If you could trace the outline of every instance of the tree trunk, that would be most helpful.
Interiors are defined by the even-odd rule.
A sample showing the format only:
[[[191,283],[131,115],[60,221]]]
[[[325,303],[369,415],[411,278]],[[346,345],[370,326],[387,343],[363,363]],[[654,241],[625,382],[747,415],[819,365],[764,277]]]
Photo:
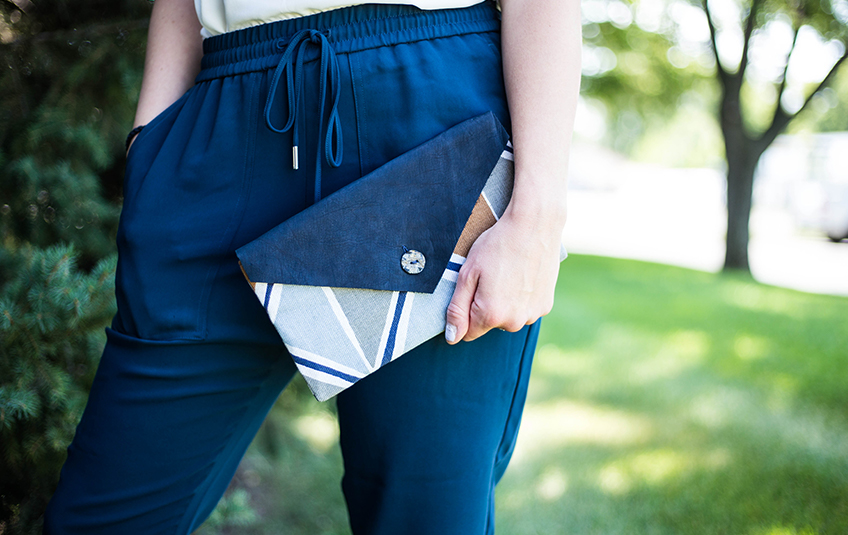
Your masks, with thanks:
[[[728,142],[726,149],[728,167],[727,176],[727,224],[726,253],[724,265],[724,270],[739,270],[750,271],[748,256],[749,230],[749,222],[752,203],[752,198],[754,174],[758,160],[762,152],[756,145],[748,140],[743,141],[734,147]]]
[[[830,82],[839,68],[848,58],[848,41],[842,41],[846,45],[842,55],[832,66],[824,78],[806,98],[801,107],[790,114],[781,107],[781,102],[786,86],[788,67],[797,43],[798,28],[808,23],[810,14],[803,10],[797,11],[801,18],[793,26],[793,40],[784,65],[783,78],[779,86],[771,125],[757,137],[748,132],[743,120],[740,96],[747,66],[750,41],[755,32],[758,10],[765,4],[764,0],[750,0],[750,6],[744,26],[742,55],[736,71],[726,71],[718,54],[717,34],[708,0],[702,0],[701,5],[706,17],[710,33],[712,50],[716,63],[716,75],[722,90],[719,111],[719,121],[725,144],[727,165],[727,231],[724,270],[743,270],[750,273],[748,256],[749,224],[752,201],[754,173],[758,162],[765,150],[795,117],[806,108],[816,94]]]

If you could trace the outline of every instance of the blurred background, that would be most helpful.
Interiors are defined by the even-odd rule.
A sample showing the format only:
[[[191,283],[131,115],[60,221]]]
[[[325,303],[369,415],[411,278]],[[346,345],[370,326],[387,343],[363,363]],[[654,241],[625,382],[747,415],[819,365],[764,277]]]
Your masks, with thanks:
[[[569,218],[564,239],[571,256],[562,264],[555,309],[545,320],[517,451],[496,495],[499,534],[707,534],[796,535],[848,533],[848,117],[848,0],[583,0],[583,80],[570,173]],[[40,519],[84,404],[114,308],[114,241],[122,194],[124,139],[130,129],[140,83],[150,4],[147,0],[1,0],[0,5],[0,419],[0,535],[40,533]],[[342,471],[333,403],[315,403],[302,382],[295,382],[279,399],[202,534],[349,534],[339,483]]]

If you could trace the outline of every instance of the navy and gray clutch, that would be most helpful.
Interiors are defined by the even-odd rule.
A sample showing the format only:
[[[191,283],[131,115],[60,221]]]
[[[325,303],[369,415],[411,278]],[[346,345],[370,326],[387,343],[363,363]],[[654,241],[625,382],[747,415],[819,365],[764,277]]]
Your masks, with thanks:
[[[325,401],[376,370],[445,330],[446,311],[455,287],[458,273],[475,239],[498,220],[510,200],[513,182],[513,156],[506,132],[491,112],[463,122],[391,161],[298,214],[236,251],[243,271],[317,400]]]

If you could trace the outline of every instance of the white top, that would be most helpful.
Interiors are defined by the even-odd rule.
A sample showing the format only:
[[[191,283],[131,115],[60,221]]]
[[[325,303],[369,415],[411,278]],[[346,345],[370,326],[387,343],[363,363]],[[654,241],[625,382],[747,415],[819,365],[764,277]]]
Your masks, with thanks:
[[[358,2],[354,0],[194,0],[198,18],[203,28],[201,32],[204,37],[215,35],[263,23],[303,16],[364,3],[397,4],[413,5],[423,9],[440,9],[469,7],[484,0],[368,0],[368,2]]]

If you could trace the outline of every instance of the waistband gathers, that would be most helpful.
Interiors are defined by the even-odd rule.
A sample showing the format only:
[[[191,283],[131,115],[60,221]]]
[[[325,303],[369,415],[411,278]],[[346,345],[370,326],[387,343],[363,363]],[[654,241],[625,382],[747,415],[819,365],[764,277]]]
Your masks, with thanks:
[[[338,109],[341,91],[340,65],[336,55],[430,39],[446,38],[465,34],[498,31],[500,27],[499,14],[492,1],[482,1],[468,8],[436,10],[422,10],[410,5],[366,4],[333,10],[308,16],[266,23],[210,37],[204,39],[200,74],[194,79],[197,83],[248,73],[275,69],[263,112],[266,126],[277,134],[292,131],[292,167],[298,170],[299,125],[308,118],[304,101],[304,77],[315,72],[311,69],[303,69],[306,63],[319,60],[320,115],[318,119],[318,141],[314,189],[314,203],[321,199],[321,161],[338,168],[343,160],[342,127]],[[287,122],[281,128],[272,122],[271,111],[282,90],[287,92]],[[285,75],[285,88],[279,87]]]
[[[332,46],[324,33],[313,29],[304,29],[295,34],[288,42],[283,38],[278,39],[275,46],[280,50],[285,50],[276,67],[266,101],[264,112],[265,121],[268,128],[277,133],[283,133],[292,130],[293,143],[292,150],[292,166],[296,171],[299,167],[298,155],[299,137],[298,116],[303,114],[303,66],[307,48],[314,45],[320,48],[320,89],[319,138],[314,186],[314,202],[321,200],[321,177],[322,155],[321,138],[324,127],[325,110],[328,93],[328,85],[332,103],[329,114],[327,129],[324,135],[323,156],[331,167],[340,167],[343,157],[342,129],[338,109],[340,92],[338,60]],[[281,128],[276,127],[271,121],[271,111],[283,73],[286,75],[288,118],[286,124]]]

